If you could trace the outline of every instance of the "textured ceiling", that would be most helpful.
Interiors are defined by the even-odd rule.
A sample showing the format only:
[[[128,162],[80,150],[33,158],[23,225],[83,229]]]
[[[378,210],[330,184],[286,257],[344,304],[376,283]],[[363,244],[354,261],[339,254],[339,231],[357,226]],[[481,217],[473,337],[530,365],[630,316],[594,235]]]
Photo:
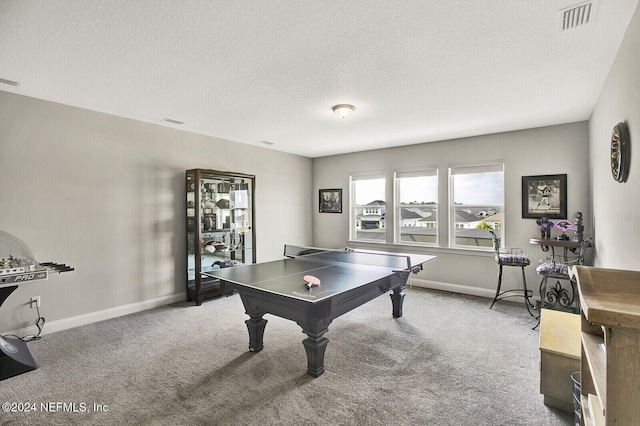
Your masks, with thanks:
[[[0,83],[1,90],[263,147],[263,141],[272,142],[271,149],[312,157],[448,139],[587,120],[597,100],[638,0],[598,1],[590,24],[561,32],[558,11],[580,2],[575,0],[494,1],[430,0],[373,2],[369,0],[277,1],[149,0],[67,1],[0,0],[0,78],[18,82],[17,86]],[[347,119],[339,119],[331,110],[333,104],[352,103],[357,109]],[[183,121],[181,126],[164,121],[163,117]]]

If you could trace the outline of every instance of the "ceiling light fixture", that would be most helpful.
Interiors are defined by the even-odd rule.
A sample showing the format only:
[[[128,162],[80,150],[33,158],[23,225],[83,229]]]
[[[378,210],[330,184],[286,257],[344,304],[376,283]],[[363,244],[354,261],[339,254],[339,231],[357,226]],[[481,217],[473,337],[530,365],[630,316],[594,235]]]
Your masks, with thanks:
[[[345,104],[339,104],[334,106],[333,105],[332,109],[340,118],[344,118],[348,116],[355,108],[353,105]]]

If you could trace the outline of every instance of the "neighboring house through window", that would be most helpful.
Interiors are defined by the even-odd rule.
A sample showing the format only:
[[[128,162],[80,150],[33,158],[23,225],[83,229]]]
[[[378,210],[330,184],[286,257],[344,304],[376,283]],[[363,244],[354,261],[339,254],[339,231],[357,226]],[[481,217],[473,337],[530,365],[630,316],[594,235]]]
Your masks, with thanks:
[[[449,192],[449,202],[448,215],[439,220],[438,169],[430,168],[395,172],[393,180],[393,200],[391,204],[393,215],[393,241],[387,239],[386,207],[388,202],[385,197],[387,181],[383,173],[375,174],[352,175],[350,183],[350,239],[354,241],[375,242],[422,246],[492,249],[492,242],[489,230],[504,230],[504,164],[499,162],[489,164],[453,166],[449,168],[448,188]],[[448,223],[448,241],[438,241],[438,234],[443,235]]]
[[[449,171],[450,177],[450,247],[492,247],[492,241],[488,230],[498,230],[503,228],[502,215],[504,205],[503,174],[504,167],[502,163],[494,164],[451,167]]]
[[[437,245],[438,209],[438,176],[436,168],[426,170],[404,171],[395,173],[395,211],[396,225],[394,234],[396,243],[423,245]]]
[[[372,241],[385,242],[386,238],[386,213],[385,190],[386,182],[384,176],[380,175],[351,176],[351,208],[350,215],[351,239],[361,241]]]

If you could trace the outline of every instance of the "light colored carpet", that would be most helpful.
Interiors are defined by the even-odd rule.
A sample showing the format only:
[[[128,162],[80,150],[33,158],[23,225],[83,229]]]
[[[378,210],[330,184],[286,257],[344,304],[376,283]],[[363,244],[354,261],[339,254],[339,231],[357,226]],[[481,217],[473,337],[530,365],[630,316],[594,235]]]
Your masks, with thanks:
[[[306,337],[295,323],[269,315],[264,339],[265,349],[258,353],[248,353],[248,335],[244,321],[247,317],[238,295],[208,300],[198,307],[186,302],[47,335],[28,345],[40,368],[0,382],[0,402],[35,402],[37,412],[0,414],[1,425],[27,424],[230,425],[572,425],[572,415],[546,407],[539,392],[539,331],[530,330],[535,323],[521,304],[500,302],[489,311],[489,299],[418,289],[407,289],[402,319],[392,319],[390,296],[384,295],[334,321],[329,327],[324,376],[314,379],[306,374],[306,357],[301,341]],[[41,403],[67,403],[53,406],[59,412],[42,412]],[[94,413],[94,403],[109,409]],[[64,412],[74,404],[77,412]]]

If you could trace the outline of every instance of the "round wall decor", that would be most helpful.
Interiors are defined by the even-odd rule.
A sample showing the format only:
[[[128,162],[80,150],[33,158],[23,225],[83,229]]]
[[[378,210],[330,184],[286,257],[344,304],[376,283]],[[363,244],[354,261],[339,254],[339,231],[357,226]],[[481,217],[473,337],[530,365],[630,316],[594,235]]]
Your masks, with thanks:
[[[613,178],[618,182],[626,182],[629,172],[630,150],[630,143],[627,126],[624,122],[620,122],[613,127],[610,146],[611,150],[611,170]]]

